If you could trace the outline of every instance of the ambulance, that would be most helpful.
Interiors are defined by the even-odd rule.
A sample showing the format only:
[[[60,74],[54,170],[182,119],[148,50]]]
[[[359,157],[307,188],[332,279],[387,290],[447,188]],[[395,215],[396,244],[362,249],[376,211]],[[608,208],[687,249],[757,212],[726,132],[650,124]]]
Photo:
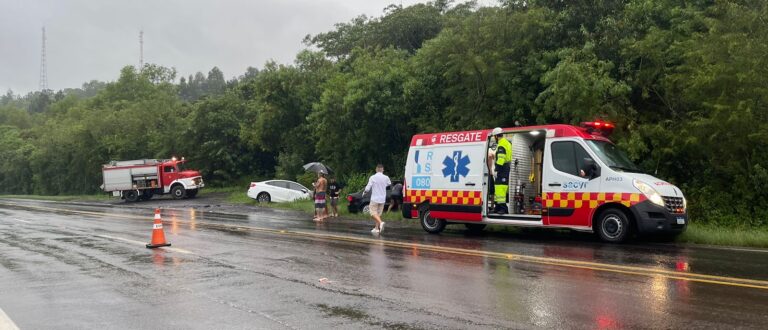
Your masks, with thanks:
[[[633,233],[642,234],[657,233],[673,235],[682,233],[686,228],[688,221],[686,200],[681,190],[673,184],[644,173],[615,145],[608,138],[614,128],[613,124],[601,121],[594,121],[575,126],[561,124],[500,129],[498,137],[506,138],[511,144],[512,152],[508,177],[509,189],[504,199],[508,212],[494,213],[494,167],[489,160],[493,153],[497,138],[490,129],[472,131],[419,134],[412,137],[405,168],[403,216],[419,220],[424,230],[434,234],[442,232],[447,224],[464,224],[468,230],[481,230],[488,224],[530,227],[561,228],[594,233],[606,242],[623,242]]]

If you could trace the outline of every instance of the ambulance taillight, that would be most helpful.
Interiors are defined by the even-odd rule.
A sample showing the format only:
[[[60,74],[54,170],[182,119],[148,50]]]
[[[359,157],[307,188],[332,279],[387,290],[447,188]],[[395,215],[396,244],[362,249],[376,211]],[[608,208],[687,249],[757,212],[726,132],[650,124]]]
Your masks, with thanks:
[[[613,131],[615,127],[615,125],[611,123],[603,121],[599,121],[587,122],[582,122],[580,126],[587,129],[590,134],[596,134],[601,135],[606,137],[610,135]]]

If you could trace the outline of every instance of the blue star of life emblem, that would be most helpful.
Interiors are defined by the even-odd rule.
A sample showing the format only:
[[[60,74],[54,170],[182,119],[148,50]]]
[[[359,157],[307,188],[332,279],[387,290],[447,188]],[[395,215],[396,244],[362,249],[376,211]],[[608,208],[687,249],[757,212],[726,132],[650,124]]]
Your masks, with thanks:
[[[466,155],[462,156],[462,151],[454,151],[452,157],[446,156],[442,163],[445,167],[441,170],[444,177],[450,176],[450,182],[459,182],[460,176],[465,177],[469,174],[469,169],[466,165],[470,164],[470,158]]]

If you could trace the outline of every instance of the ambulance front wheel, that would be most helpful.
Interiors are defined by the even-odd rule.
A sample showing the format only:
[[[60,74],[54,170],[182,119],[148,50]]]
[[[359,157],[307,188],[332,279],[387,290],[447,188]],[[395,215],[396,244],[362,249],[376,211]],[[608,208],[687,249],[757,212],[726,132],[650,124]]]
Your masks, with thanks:
[[[431,234],[437,234],[443,231],[446,225],[446,221],[442,219],[438,219],[431,217],[429,209],[426,211],[422,212],[420,219],[421,224],[424,230]]]
[[[603,241],[614,243],[619,243],[624,241],[628,236],[630,229],[630,223],[625,213],[618,209],[614,208],[610,208],[601,212],[598,218],[596,231]]]

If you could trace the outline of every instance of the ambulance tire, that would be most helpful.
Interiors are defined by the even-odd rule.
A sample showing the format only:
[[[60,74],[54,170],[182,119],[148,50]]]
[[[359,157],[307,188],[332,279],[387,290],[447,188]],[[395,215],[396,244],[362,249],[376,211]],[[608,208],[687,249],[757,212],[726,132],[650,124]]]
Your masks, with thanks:
[[[425,210],[427,211],[422,212],[420,218],[420,222],[423,229],[427,232],[431,234],[437,234],[441,232],[445,229],[446,225],[446,221],[442,219],[435,219],[430,216],[430,210]]]
[[[137,202],[140,198],[138,191],[134,190],[128,190],[123,192],[123,196],[127,202]]]
[[[186,192],[185,188],[181,185],[180,184],[175,186],[171,189],[171,194],[174,199],[182,199],[186,197]]]
[[[483,230],[486,226],[486,224],[472,224],[466,223],[465,226],[468,232],[473,233],[479,233],[483,231]]]
[[[619,243],[624,241],[629,236],[630,230],[630,222],[626,214],[621,210],[617,208],[608,208],[601,212],[598,218],[596,231],[602,241],[613,243]]]

